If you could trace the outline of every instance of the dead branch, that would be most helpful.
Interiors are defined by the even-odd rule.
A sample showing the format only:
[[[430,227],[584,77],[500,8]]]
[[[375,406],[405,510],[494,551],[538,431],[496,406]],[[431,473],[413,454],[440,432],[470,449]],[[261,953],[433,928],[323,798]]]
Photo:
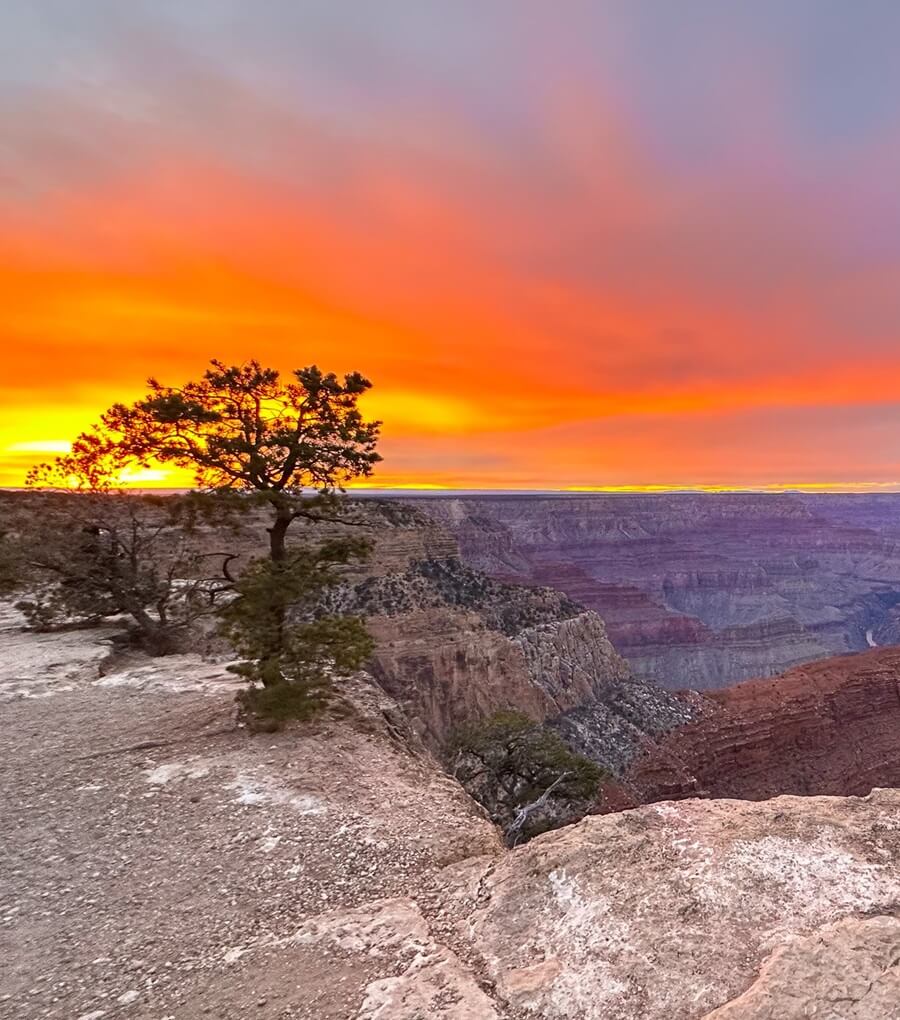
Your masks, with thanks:
[[[528,818],[533,812],[544,806],[555,788],[567,777],[572,773],[563,771],[537,799],[521,807],[518,811],[513,821],[506,831],[505,835],[511,846],[515,845],[521,829]]]

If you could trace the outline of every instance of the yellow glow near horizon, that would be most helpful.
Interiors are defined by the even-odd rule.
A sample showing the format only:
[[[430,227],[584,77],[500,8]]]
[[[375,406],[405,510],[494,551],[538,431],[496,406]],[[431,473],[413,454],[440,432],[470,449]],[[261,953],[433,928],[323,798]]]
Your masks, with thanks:
[[[737,493],[744,492],[767,493],[801,492],[808,493],[859,493],[900,492],[900,481],[824,481],[772,482],[726,485],[717,485],[701,482],[663,483],[641,483],[609,485],[544,485],[537,479],[504,486],[492,484],[488,479],[465,480],[453,478],[437,481],[418,481],[405,479],[383,471],[383,476],[360,480],[349,485],[348,491],[363,491],[375,493],[381,491],[450,493],[462,491],[471,492],[536,492],[582,494],[643,494],[687,492],[716,493]],[[5,447],[5,452],[26,468],[17,468],[15,477],[0,473],[0,488],[19,488],[23,482],[25,470],[32,465],[69,451],[72,443],[59,439],[38,439],[11,443]],[[118,482],[124,488],[144,489],[149,488],[189,490],[194,487],[193,473],[188,469],[154,466],[124,471]],[[445,409],[438,408],[432,421],[437,422]],[[418,404],[410,399],[406,409],[414,409]]]
[[[66,440],[47,439],[19,442],[13,443],[6,447],[6,453],[34,453],[61,454],[69,452],[71,448],[71,442]]]

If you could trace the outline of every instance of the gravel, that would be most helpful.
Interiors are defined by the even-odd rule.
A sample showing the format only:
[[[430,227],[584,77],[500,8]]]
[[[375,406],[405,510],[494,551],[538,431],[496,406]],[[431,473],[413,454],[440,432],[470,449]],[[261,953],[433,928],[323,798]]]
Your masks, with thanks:
[[[235,723],[231,694],[208,683],[201,693],[190,690],[191,668],[208,679],[210,665],[181,656],[171,692],[143,682],[97,685],[92,661],[79,676],[69,672],[35,696],[14,697],[4,703],[4,746],[0,793],[4,833],[0,851],[0,1017],[4,1020],[75,1020],[233,1018],[355,1017],[367,983],[384,975],[385,961],[343,960],[325,945],[291,941],[305,919],[387,897],[415,895],[440,867],[471,854],[496,851],[496,836],[457,786],[423,754],[411,754],[386,725],[378,694],[359,680],[351,684],[356,706],[351,715],[272,735],[252,735]],[[28,682],[8,656],[3,670]]]

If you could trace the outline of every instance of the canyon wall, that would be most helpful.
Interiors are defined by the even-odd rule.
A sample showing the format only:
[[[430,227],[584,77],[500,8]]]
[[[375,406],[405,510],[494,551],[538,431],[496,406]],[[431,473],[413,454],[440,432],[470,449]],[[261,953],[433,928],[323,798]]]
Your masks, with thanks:
[[[516,709],[558,730],[572,747],[609,769],[616,778],[604,790],[603,811],[661,799],[704,796],[758,799],[784,794],[865,794],[874,787],[900,784],[900,648],[875,648],[866,653],[823,659],[821,646],[809,653],[818,660],[776,676],[677,698],[648,678],[638,677],[614,647],[602,617],[558,591],[501,582],[450,557],[415,558],[424,539],[406,539],[412,553],[402,569],[382,570],[344,589],[340,608],[365,614],[378,646],[369,667],[385,691],[401,705],[427,745],[440,754],[458,727],[504,709]],[[773,597],[765,588],[791,572],[755,565],[731,573],[694,570],[668,574],[660,585],[687,604],[686,591],[705,591],[706,607],[733,621],[739,610],[727,604],[726,581],[737,591],[731,598],[750,613],[748,591],[761,591],[760,605]],[[707,661],[728,663],[741,651],[746,664],[766,662],[763,653],[783,651],[787,643],[813,637],[796,624],[756,623],[758,659],[749,656],[746,629],[733,624],[712,634]],[[776,527],[771,515],[784,501],[750,500],[760,526]],[[683,643],[696,618],[672,615],[665,625]],[[809,528],[809,512],[788,499],[786,509]],[[685,659],[685,650],[676,646],[663,647],[659,655]],[[428,541],[431,549],[443,549],[440,527]],[[722,504],[729,520],[737,507]],[[396,547],[398,539],[388,536],[387,549]],[[810,600],[816,593],[811,584],[804,592]],[[785,539],[773,533],[774,547]],[[634,527],[623,517],[622,528]]]
[[[774,675],[797,664],[900,640],[900,495],[698,494],[641,495],[516,495],[418,498],[415,505],[455,533],[464,562],[503,580],[554,587],[603,617],[613,644],[639,677],[655,680],[671,689],[714,689],[747,677]]]
[[[763,799],[781,794],[822,795],[862,795],[877,787],[900,786],[900,648],[885,648],[796,667],[779,677],[750,680],[706,696],[695,720],[664,737],[625,770],[623,782],[636,802],[699,796]]]
[[[384,690],[401,705],[427,745],[440,753],[458,728],[510,708],[553,726],[606,767],[619,773],[647,742],[692,718],[693,708],[653,683],[636,678],[608,639],[602,618],[553,590],[505,584],[464,566],[455,556],[441,559],[411,560],[404,570],[382,573],[345,586],[334,595],[333,608],[363,615],[377,644],[368,668]]]

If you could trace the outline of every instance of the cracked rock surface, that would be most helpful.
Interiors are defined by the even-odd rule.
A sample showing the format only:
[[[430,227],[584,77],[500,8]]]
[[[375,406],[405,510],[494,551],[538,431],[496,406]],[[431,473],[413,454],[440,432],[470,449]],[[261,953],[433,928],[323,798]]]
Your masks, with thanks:
[[[825,1020],[859,1020],[870,1017],[894,1017],[900,1010],[900,920],[894,917],[845,919],[808,935],[790,940],[765,961],[757,979],[743,995],[708,1015],[704,1020],[802,1020],[811,1016]]]
[[[887,1020],[898,1015],[900,880],[900,791],[875,791],[866,798],[778,798],[765,802],[694,800],[656,804],[618,814],[591,818],[538,838],[498,860],[471,862],[456,869],[457,883],[445,907],[447,916],[465,916],[461,934],[476,947],[500,1000],[517,1015],[566,1020],[601,1017],[605,1020],[767,1020],[814,1017],[832,1020]]]

